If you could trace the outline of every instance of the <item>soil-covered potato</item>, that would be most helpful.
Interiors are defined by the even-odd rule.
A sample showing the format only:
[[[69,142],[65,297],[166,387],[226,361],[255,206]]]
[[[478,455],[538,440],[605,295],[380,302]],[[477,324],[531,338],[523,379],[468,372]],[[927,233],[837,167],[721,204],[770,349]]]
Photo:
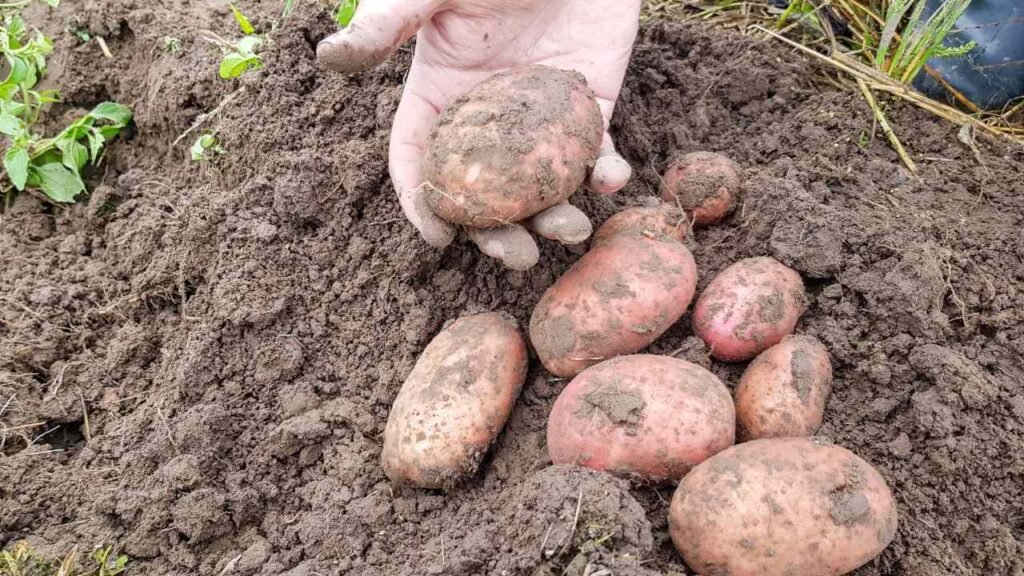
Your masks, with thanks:
[[[683,242],[689,231],[689,221],[684,212],[672,204],[663,203],[657,206],[644,206],[625,209],[613,215],[601,226],[593,237],[592,244],[596,244],[621,233],[650,236],[655,235],[663,235]]]
[[[844,448],[813,438],[761,439],[731,447],[698,465],[680,483],[671,502],[669,521],[671,539],[689,566],[700,575],[777,576],[801,575],[832,576],[848,573],[877,556],[893,539],[898,521],[893,497],[883,478],[871,465]]]
[[[604,235],[603,228],[598,230],[593,247],[546,291],[533,311],[530,324],[531,341],[543,365],[552,373],[562,377],[574,376],[587,367],[615,356],[636,352],[653,342],[683,315],[692,300],[696,288],[697,270],[692,254],[680,241],[663,234],[646,234],[634,230]]]
[[[736,390],[737,433],[741,441],[763,438],[778,437],[811,436],[817,431],[822,421],[832,382],[832,370],[828,352],[817,339],[807,336],[790,336],[757,356],[745,371]]]
[[[728,390],[721,381],[710,372],[687,361],[670,357],[642,354],[617,357],[588,368],[573,379],[556,400],[548,422],[547,437],[549,452],[554,464],[572,463],[608,472],[644,483],[676,482],[694,466],[734,443],[735,421],[733,402]]]
[[[479,228],[491,228],[522,220],[564,201],[579,188],[597,157],[603,133],[603,119],[595,97],[580,73],[539,65],[516,67],[490,77],[448,105],[429,136],[423,167],[428,203],[434,212],[449,222]]]
[[[711,353],[715,358],[725,361],[743,361],[752,358],[792,333],[799,318],[806,308],[806,299],[803,282],[798,273],[770,257],[755,257],[738,261],[725,269],[712,280],[698,298],[693,315],[694,332],[711,347]]]
[[[740,186],[738,168],[734,162],[721,154],[701,151],[683,155],[672,162],[666,171],[662,180],[661,193],[663,201],[676,203],[690,214],[695,226],[714,224],[723,219],[735,208]]]
[[[384,443],[381,460],[385,473],[393,482],[431,488],[446,487],[475,472],[482,458],[504,425],[524,382],[528,368],[526,344],[515,323],[498,313],[485,313],[458,319],[440,333],[429,343],[402,387],[391,409],[384,434]]]

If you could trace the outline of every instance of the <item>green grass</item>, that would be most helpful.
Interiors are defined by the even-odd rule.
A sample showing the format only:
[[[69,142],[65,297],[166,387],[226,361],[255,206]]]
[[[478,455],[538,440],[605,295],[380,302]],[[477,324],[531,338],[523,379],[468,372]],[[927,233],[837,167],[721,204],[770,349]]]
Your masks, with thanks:
[[[20,541],[10,550],[0,551],[0,576],[115,576],[126,573],[127,564],[129,560],[127,556],[114,554],[112,547],[98,548],[85,558],[80,560],[77,547],[62,558],[56,559],[47,558],[32,549],[26,541]]]

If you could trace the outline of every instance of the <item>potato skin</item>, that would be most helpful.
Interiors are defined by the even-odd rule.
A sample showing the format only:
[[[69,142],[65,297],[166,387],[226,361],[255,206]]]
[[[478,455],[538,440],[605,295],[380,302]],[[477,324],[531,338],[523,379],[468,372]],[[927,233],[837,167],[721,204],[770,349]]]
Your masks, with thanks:
[[[680,483],[670,504],[669,531],[676,548],[694,571],[705,576],[779,576],[800,575],[833,576],[850,572],[878,555],[893,539],[897,524],[897,514],[891,492],[882,477],[872,466],[845,448],[825,443],[822,438],[781,438],[756,440],[728,448],[697,466]]]
[[[683,244],[665,236],[650,237],[630,234],[617,234],[613,238],[597,243],[545,292],[532,313],[529,337],[543,365],[553,374],[564,377],[573,376],[589,366],[618,355],[633,353],[649,345],[682,316],[694,296],[697,274],[694,258]]]
[[[806,299],[803,282],[798,273],[770,257],[756,257],[738,261],[724,270],[709,283],[698,299],[693,312],[693,326],[695,333],[711,347],[711,354],[717,359],[731,362],[748,360],[782,340],[783,337],[792,333],[799,318],[806,308]]]
[[[564,201],[578,189],[596,160],[603,134],[603,120],[595,96],[580,73],[539,65],[518,67],[493,75],[447,106],[428,138],[423,170],[429,207],[448,222],[479,228],[491,228],[522,220]]]
[[[486,313],[460,318],[439,333],[426,347],[400,391],[391,409],[385,431],[381,461],[386,475],[396,483],[428,488],[444,488],[475,472],[482,458],[506,422],[527,374],[527,348],[515,322],[497,313]]]
[[[676,240],[682,242],[689,232],[689,220],[684,212],[672,204],[663,203],[657,206],[646,206],[629,208],[612,215],[597,231],[593,237],[592,244],[597,244],[618,234],[629,233],[648,236],[657,235],[663,235]]]
[[[738,168],[734,162],[721,154],[701,151],[686,154],[673,161],[667,169],[662,179],[661,192],[662,199],[667,202],[676,202],[691,215],[695,226],[710,225],[723,219],[735,208],[740,186]]]
[[[570,382],[555,402],[548,422],[547,437],[550,456],[555,464],[570,463],[605,471],[646,484],[656,484],[677,481],[695,465],[733,444],[735,439],[735,418],[732,398],[723,383],[709,371],[683,360],[670,357],[642,354],[617,357],[587,368]]]
[[[807,336],[788,336],[779,343],[759,354],[750,364],[742,376],[736,392],[737,433],[741,441],[763,438],[812,436],[821,424],[832,383],[832,370],[828,352],[817,339]]]

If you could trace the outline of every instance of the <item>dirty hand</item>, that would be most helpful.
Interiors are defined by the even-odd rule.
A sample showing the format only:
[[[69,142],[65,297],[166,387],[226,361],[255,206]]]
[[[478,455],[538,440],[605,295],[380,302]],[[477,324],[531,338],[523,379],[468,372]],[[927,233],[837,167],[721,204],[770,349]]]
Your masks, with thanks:
[[[317,48],[318,59],[329,68],[348,74],[365,70],[384,61],[411,36],[418,33],[415,53],[392,129],[389,154],[390,174],[405,214],[427,242],[436,247],[446,246],[454,239],[455,228],[431,212],[426,204],[421,168],[427,137],[444,105],[489,76],[520,64],[543,64],[582,72],[598,99],[607,127],[618,95],[637,30],[640,0],[362,0],[349,27],[323,40]],[[516,224],[491,230],[469,230],[470,236],[483,252],[498,259],[511,268],[526,269],[538,259],[537,245],[523,227]],[[576,208],[568,204],[556,206],[523,223],[541,236],[572,244],[584,241],[591,230],[588,218]],[[588,179],[589,189],[604,194],[619,191],[630,178],[631,168],[617,153],[606,131],[598,159]]]

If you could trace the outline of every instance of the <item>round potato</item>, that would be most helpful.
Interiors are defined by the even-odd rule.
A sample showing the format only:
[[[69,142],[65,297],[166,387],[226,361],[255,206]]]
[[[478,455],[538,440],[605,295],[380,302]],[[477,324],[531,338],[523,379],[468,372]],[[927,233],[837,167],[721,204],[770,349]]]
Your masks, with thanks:
[[[667,203],[663,203],[657,206],[644,206],[625,209],[611,216],[598,230],[593,237],[592,244],[596,244],[621,233],[629,233],[648,236],[657,235],[663,235],[681,242],[685,239],[689,231],[689,222],[684,212],[677,207]]]
[[[740,186],[740,181],[736,164],[725,156],[716,153],[703,151],[685,154],[670,164],[662,180],[661,191],[662,199],[668,202],[675,202],[690,214],[695,226],[699,226],[713,224],[723,219],[735,208]]]
[[[893,539],[898,521],[892,494],[879,473],[869,464],[846,449],[812,438],[759,439],[724,450],[693,469],[680,483],[670,505],[669,526],[673,542],[689,566],[703,576],[788,576],[795,575],[834,576],[850,572],[878,555]]]
[[[491,76],[447,106],[429,136],[423,166],[428,205],[435,213],[449,222],[479,228],[491,228],[522,220],[564,201],[579,188],[596,160],[603,134],[603,119],[595,97],[580,73],[540,65],[520,66]]]
[[[724,361],[742,361],[750,359],[792,333],[799,318],[807,306],[803,283],[798,273],[770,257],[758,257],[741,260],[728,267],[712,280],[699,297],[694,309],[693,324],[695,333],[709,345],[713,356]]]
[[[654,341],[683,315],[694,295],[697,273],[693,257],[683,244],[666,236],[649,237],[639,234],[618,234],[596,244],[544,293],[533,312],[530,324],[530,338],[543,365],[553,374],[565,377],[574,376],[587,367],[615,356],[636,352]]]
[[[549,419],[547,431],[548,448],[553,462],[557,464],[571,463],[605,471],[643,483],[676,482],[695,465],[733,444],[735,439],[735,417],[732,399],[728,390],[711,372],[686,361],[670,357],[650,355],[630,355],[611,359],[586,369],[571,381],[556,400]]]
[[[393,482],[428,488],[447,487],[475,472],[487,450],[505,424],[527,374],[527,347],[514,322],[498,313],[486,313],[460,318],[442,331],[429,343],[402,387],[391,409],[385,430],[382,463],[385,473]]]
[[[746,369],[736,390],[737,433],[741,441],[763,438],[780,437],[811,436],[817,431],[822,421],[827,400],[831,390],[832,372],[828,351],[817,339],[807,336],[788,336],[779,343],[759,354]]]

